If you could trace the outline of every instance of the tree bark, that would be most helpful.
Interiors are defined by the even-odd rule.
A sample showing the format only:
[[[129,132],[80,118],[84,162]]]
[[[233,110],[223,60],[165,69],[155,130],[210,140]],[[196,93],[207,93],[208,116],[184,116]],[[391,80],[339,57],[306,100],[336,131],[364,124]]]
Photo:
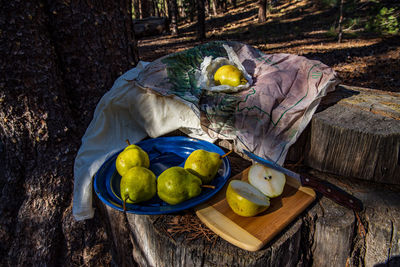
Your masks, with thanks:
[[[187,0],[183,2],[186,4],[186,8],[187,12],[186,13],[188,16],[190,22],[194,22],[195,20],[195,16],[197,9],[197,0]]]
[[[217,0],[209,0],[212,1],[212,6],[213,14],[215,17],[218,13],[216,3]]]
[[[139,19],[141,17],[140,8],[140,0],[133,0],[134,12],[134,17],[135,19]]]
[[[170,20],[171,32],[173,35],[177,35],[179,34],[178,23],[178,11],[177,0],[167,0],[168,2],[168,6],[169,16]]]
[[[339,16],[339,23],[338,21],[339,26],[338,29],[339,27],[338,39],[338,43],[341,43],[342,42],[343,28],[342,30],[343,26],[343,10],[344,0],[342,0],[340,1]]]
[[[206,38],[205,27],[205,9],[204,0],[197,0],[197,36],[199,40],[203,40]]]
[[[151,0],[140,0],[141,4],[141,18],[145,18],[150,17],[153,11],[152,4]]]
[[[76,223],[71,213],[73,181],[73,165],[75,156],[80,144],[80,139],[92,117],[95,105],[101,96],[110,88],[117,76],[129,69],[138,61],[132,29],[130,1],[116,1],[86,1],[84,5],[61,1],[36,2],[22,1],[2,1],[0,15],[0,56],[2,60],[0,67],[0,145],[3,168],[0,177],[1,196],[0,211],[0,258],[5,266],[42,266],[109,265],[111,261],[111,243],[97,214],[94,219]]]
[[[258,5],[258,22],[261,23],[265,22],[266,20],[266,0],[259,0]]]
[[[237,6],[237,0],[232,0],[232,4],[235,9]]]

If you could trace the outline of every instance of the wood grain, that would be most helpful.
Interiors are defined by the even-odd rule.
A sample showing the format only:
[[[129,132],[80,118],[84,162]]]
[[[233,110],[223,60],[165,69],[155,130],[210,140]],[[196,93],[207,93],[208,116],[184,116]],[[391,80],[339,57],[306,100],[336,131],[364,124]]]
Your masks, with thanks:
[[[297,181],[290,177],[286,177],[287,181],[283,192],[281,196],[271,200],[271,205],[266,211],[253,217],[243,217],[234,213],[229,206],[225,198],[226,190],[228,183],[213,199],[196,209],[196,213],[200,220],[216,233],[229,242],[241,248],[251,251],[255,251],[260,249],[279,233],[309,205],[315,198],[315,193],[312,189],[301,187]],[[247,180],[249,168],[230,179]]]
[[[289,151],[286,159],[295,162],[301,161],[305,165],[317,170],[337,175],[386,184],[400,185],[400,93],[386,92],[370,89],[341,85],[333,92],[324,97],[310,124]]]

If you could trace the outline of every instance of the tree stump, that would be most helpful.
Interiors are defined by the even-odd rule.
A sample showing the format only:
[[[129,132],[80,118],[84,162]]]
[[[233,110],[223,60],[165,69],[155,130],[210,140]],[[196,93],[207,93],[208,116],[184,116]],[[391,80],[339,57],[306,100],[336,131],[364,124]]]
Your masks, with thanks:
[[[288,159],[296,161],[303,157],[307,166],[321,171],[348,177],[352,177],[381,183],[400,184],[400,94],[356,87],[340,86],[337,90],[326,97],[321,104],[322,109],[313,116],[311,124],[288,153]]]
[[[188,210],[184,213],[158,216],[147,216],[122,213],[109,208],[105,208],[114,242],[115,254],[124,259],[120,265],[129,265],[134,262],[141,266],[374,266],[382,264],[393,266],[399,263],[400,245],[400,205],[398,161],[399,124],[396,117],[396,109],[383,109],[378,102],[387,107],[395,107],[399,98],[397,94],[383,93],[373,90],[341,87],[337,91],[326,98],[311,124],[303,133],[288,155],[288,159],[297,161],[297,164],[287,164],[287,167],[299,172],[307,173],[336,185],[363,201],[365,209],[360,213],[355,213],[318,194],[316,201],[311,205],[276,237],[259,251],[251,252],[240,249],[220,238],[206,233],[207,229],[197,218],[193,210]],[[252,164],[241,155],[234,153],[229,156],[232,167],[232,175],[239,173]],[[231,142],[223,140],[216,143],[227,149],[234,148]],[[351,158],[351,154],[367,158],[369,163],[355,158]],[[379,176],[379,166],[385,166],[386,172]],[[368,100],[375,103],[370,110],[366,110]],[[384,151],[395,154],[391,160]],[[189,227],[188,221],[194,223],[196,227]],[[332,162],[333,167],[324,162]],[[376,166],[371,171],[369,165]],[[353,118],[346,121],[342,118]],[[97,202],[104,208],[104,204]],[[374,175],[368,173],[369,169]]]
[[[203,234],[191,241],[190,231],[177,233],[171,232],[171,225],[190,228],[186,225],[180,224],[177,218],[188,217],[192,220],[198,220],[193,211],[189,210],[184,213],[157,216],[137,215],[131,214],[125,215],[120,212],[107,207],[108,218],[118,218],[118,222],[114,219],[112,223],[114,244],[117,246],[116,255],[125,262],[125,266],[131,266],[128,262],[135,262],[140,266],[346,266],[363,266],[370,266],[391,261],[395,263],[400,252],[399,244],[400,234],[399,230],[400,198],[399,194],[390,188],[378,184],[372,188],[368,183],[343,178],[311,170],[310,174],[335,184],[352,193],[363,201],[366,207],[365,212],[359,214],[360,221],[352,211],[347,209],[324,197],[319,196],[316,202],[312,205],[288,226],[274,239],[259,251],[251,252],[240,249],[220,238],[213,238],[207,239]]]

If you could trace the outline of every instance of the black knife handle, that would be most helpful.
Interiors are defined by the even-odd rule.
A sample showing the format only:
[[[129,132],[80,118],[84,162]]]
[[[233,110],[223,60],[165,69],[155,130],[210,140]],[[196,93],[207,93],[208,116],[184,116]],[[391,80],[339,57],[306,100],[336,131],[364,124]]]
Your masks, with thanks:
[[[311,176],[300,175],[301,181],[303,186],[307,186],[312,188],[321,193],[325,196],[331,199],[340,205],[344,206],[355,211],[359,212],[363,210],[363,205],[361,201],[343,190],[336,186],[330,183],[316,178]]]

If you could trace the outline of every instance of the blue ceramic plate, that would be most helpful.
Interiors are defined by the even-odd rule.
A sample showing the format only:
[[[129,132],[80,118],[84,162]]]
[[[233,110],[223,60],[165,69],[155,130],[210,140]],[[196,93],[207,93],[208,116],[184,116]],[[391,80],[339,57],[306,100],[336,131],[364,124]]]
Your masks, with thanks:
[[[186,159],[194,150],[202,149],[223,155],[225,151],[210,142],[179,136],[177,137],[162,137],[143,141],[136,144],[148,153],[150,161],[150,168],[157,176],[166,169],[173,166],[183,166]],[[216,177],[214,179],[211,184],[215,186],[215,189],[202,188],[202,191],[200,195],[176,205],[169,205],[156,196],[151,200],[137,204],[126,204],[127,213],[144,214],[163,214],[176,212],[193,207],[207,200],[217,193],[224,185],[228,179],[231,172],[229,160],[225,157]],[[123,203],[120,197],[120,183],[121,177],[116,170],[115,161],[122,149],[105,161],[94,177],[94,189],[99,198],[107,205],[118,210],[123,211]]]

